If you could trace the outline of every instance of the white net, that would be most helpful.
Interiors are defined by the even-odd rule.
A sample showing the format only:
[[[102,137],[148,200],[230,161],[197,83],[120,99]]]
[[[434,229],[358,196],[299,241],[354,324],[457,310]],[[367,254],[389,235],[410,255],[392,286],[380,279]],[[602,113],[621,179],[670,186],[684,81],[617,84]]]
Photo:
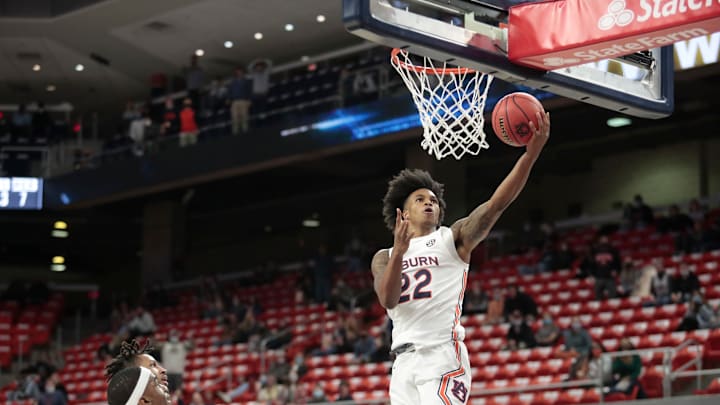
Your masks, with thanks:
[[[489,148],[484,131],[484,108],[487,98],[487,93],[493,78],[492,75],[464,68],[452,67],[443,62],[437,63],[426,57],[411,57],[407,51],[395,49],[392,54],[391,63],[401,76],[411,93],[424,129],[422,144],[422,148],[439,160],[450,155],[459,160],[465,154],[477,155],[481,150]]]

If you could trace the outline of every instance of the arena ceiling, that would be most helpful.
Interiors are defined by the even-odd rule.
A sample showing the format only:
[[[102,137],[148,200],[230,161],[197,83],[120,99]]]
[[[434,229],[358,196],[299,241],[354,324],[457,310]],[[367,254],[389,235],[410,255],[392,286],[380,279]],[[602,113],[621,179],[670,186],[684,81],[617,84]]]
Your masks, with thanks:
[[[36,2],[0,0],[0,103],[28,102],[41,99],[51,103],[68,101],[79,106],[96,105],[105,101],[122,100],[146,96],[151,72],[179,74],[188,63],[190,55],[198,48],[206,51],[200,63],[212,75],[228,75],[238,63],[246,63],[258,57],[270,58],[278,64],[298,60],[303,56],[313,56],[361,41],[345,31],[341,21],[341,1],[303,0],[299,2],[283,0],[74,0],[61,7],[55,5],[56,0],[45,0]],[[225,41],[233,41],[233,48],[227,49],[224,45]],[[295,27],[290,33],[284,29],[287,23]],[[261,41],[253,37],[258,32],[264,34]],[[321,24],[316,20],[319,14],[326,18]],[[85,66],[82,72],[75,71],[78,64]],[[33,71],[34,65],[40,65],[40,71]],[[56,91],[46,91],[51,84]]]

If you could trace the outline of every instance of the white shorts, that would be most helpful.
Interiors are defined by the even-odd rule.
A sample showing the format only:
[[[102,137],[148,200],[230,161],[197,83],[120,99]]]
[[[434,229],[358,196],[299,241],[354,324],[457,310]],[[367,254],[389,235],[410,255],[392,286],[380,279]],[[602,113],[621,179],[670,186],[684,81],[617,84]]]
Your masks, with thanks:
[[[392,367],[392,372],[389,395],[392,405],[465,405],[469,399],[471,386],[471,372],[467,349],[463,342],[459,341],[405,353],[398,355]]]

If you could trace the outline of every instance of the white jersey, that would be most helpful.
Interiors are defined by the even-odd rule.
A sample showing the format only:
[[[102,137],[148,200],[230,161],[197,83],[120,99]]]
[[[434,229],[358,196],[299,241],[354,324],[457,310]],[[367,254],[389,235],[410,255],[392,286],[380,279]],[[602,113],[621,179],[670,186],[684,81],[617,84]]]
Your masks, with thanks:
[[[469,265],[462,260],[456,250],[452,230],[447,227],[442,227],[428,235],[411,239],[409,247],[402,260],[402,290],[398,305],[394,308],[386,310],[393,322],[392,349],[404,344],[411,343],[417,348],[424,348],[464,339],[464,329],[460,324],[463,297],[466,285],[467,273]]]

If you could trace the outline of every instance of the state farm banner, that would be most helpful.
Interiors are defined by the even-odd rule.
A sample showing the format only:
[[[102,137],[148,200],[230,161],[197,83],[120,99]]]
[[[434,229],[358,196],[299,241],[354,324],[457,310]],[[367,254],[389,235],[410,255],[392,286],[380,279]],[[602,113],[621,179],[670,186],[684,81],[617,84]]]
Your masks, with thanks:
[[[707,35],[720,31],[720,0],[559,0],[514,6],[510,8],[508,35],[508,56],[514,63],[544,70],[552,70],[611,58],[668,45],[695,37]]]

